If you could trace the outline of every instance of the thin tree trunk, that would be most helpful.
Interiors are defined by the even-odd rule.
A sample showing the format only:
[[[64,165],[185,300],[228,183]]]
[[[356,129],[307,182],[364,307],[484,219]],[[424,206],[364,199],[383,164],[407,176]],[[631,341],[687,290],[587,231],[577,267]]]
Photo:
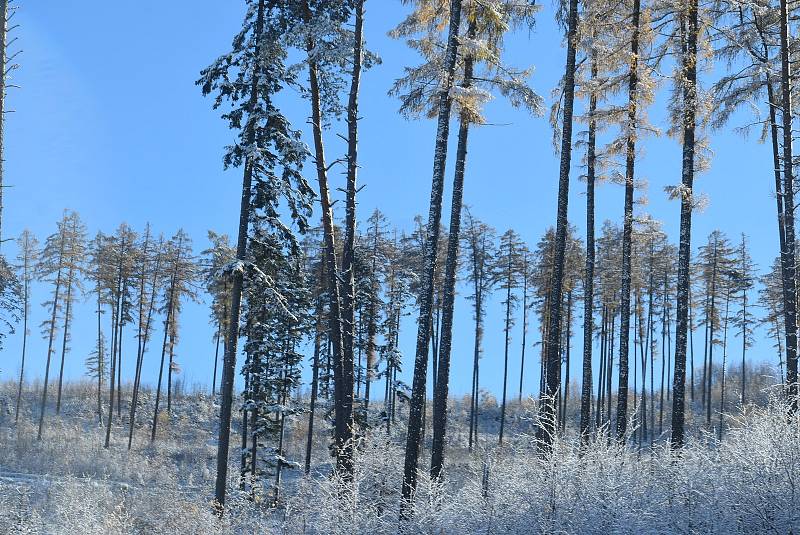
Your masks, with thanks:
[[[30,269],[29,262],[29,257],[26,250],[24,257],[23,272],[23,334],[22,349],[20,373],[15,408],[15,425],[18,425],[21,398],[24,376],[25,363],[28,332],[28,323],[30,291],[29,274]],[[5,0],[1,0],[0,10],[6,5]],[[2,11],[0,11],[0,16],[3,16]],[[3,184],[0,184],[1,189]],[[0,131],[0,138],[2,133]]]
[[[60,414],[63,382],[63,377],[65,358],[69,336],[69,329],[71,317],[71,312],[72,290],[74,282],[74,268],[70,266],[67,277],[67,292],[65,298],[66,303],[64,320],[64,324],[62,340],[62,346],[58,385],[56,411],[56,414]]]
[[[597,94],[592,90],[589,101],[589,116],[587,158],[586,213],[586,259],[584,285],[583,359],[580,428],[581,439],[588,444],[591,421],[592,373],[592,354],[594,310],[595,228],[595,204],[596,120]],[[591,75],[593,80],[597,79],[598,68],[597,64],[596,51],[591,50]]]
[[[37,436],[37,440],[41,442],[47,398],[49,373],[55,333],[55,329],[61,285],[61,281],[62,271],[60,266],[56,278],[56,284],[54,294],[50,321],[48,347],[42,397],[38,430]],[[65,244],[62,236],[60,245],[59,260],[59,267],[63,262],[64,250]]]
[[[161,270],[161,261],[163,242],[160,240],[158,251],[152,273],[151,292],[144,329],[140,334],[141,338],[141,346],[138,351],[133,393],[132,400],[129,427],[128,450],[132,445],[132,440],[135,420],[138,403],[138,398],[141,385],[141,378],[144,354],[146,353],[153,313],[154,311],[158,288],[158,280]],[[219,344],[219,332],[218,334],[218,346]]]
[[[333,353],[334,397],[335,428],[334,433],[334,443],[337,471],[345,478],[349,478],[352,473],[353,386],[352,377],[352,359],[348,367],[345,361],[347,357],[345,353],[343,306],[338,275],[333,221],[322,133],[321,100],[317,62],[312,58],[316,44],[310,39],[307,44],[309,78],[315,163],[319,187],[325,245],[325,253],[330,300],[330,331]],[[311,21],[311,12],[307,1],[305,7],[307,24]],[[346,376],[351,378],[345,385]]]
[[[159,369],[159,376],[157,384],[153,422],[151,428],[151,442],[155,441],[159,412],[164,366],[167,350],[167,343],[170,332],[173,319],[175,291],[179,259],[176,259],[175,266],[171,279],[167,309],[167,314],[164,325],[164,335],[162,343],[162,351]],[[234,340],[237,335],[233,333],[229,332],[229,339],[226,343],[235,344]],[[232,318],[236,318],[238,323],[238,309],[232,314]],[[219,465],[218,467],[218,478],[219,476]],[[223,490],[223,500],[224,498],[224,488]],[[180,251],[180,245],[177,250]],[[223,399],[223,405],[226,400]],[[241,298],[241,290],[239,294]]]

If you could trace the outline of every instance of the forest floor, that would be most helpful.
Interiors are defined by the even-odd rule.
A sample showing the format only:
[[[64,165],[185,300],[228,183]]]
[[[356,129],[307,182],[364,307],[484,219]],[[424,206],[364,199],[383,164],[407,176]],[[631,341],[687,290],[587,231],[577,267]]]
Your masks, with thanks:
[[[353,491],[343,496],[338,482],[330,478],[327,430],[321,418],[317,423],[311,476],[304,477],[301,470],[285,470],[280,507],[272,510],[237,491],[230,493],[228,513],[219,521],[210,508],[215,472],[217,406],[209,396],[193,394],[174,399],[171,415],[161,414],[156,442],[150,443],[151,397],[144,395],[132,446],[128,451],[126,405],[114,422],[110,447],[104,449],[105,428],[96,419],[96,399],[87,384],[71,385],[65,391],[61,414],[47,413],[43,439],[38,442],[38,392],[34,386],[25,393],[18,426],[14,422],[14,384],[0,386],[0,533],[93,534],[338,533],[397,534],[404,437],[402,408],[391,436],[380,428],[366,434],[359,449]],[[652,448],[622,447],[601,438],[582,451],[570,434],[556,445],[553,455],[546,459],[537,455],[532,436],[531,408],[522,402],[511,416],[510,437],[501,448],[495,445],[496,406],[485,407],[480,447],[467,451],[462,403],[454,401],[445,482],[434,486],[423,474],[417,492],[413,517],[407,521],[407,533],[441,534],[446,533],[797,533],[800,529],[800,419],[776,402],[726,417],[728,427],[721,443],[712,431],[696,430],[680,458],[673,455],[660,439]],[[287,458],[303,463],[307,415],[301,415],[287,433]],[[237,489],[239,448],[231,447],[231,488]],[[424,469],[429,461],[425,456],[419,466]]]

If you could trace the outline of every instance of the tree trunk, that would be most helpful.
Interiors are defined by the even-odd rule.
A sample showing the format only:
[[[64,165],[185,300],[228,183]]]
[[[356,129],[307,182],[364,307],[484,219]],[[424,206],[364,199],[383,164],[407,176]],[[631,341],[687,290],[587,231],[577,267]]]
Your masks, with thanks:
[[[597,104],[596,94],[592,90],[589,100],[589,113],[587,160],[586,211],[586,259],[584,283],[583,365],[582,376],[580,431],[581,438],[584,443],[588,442],[591,423],[592,383],[592,356],[594,307],[595,229],[594,216],[595,206],[596,121],[595,117]],[[597,78],[598,68],[597,64],[596,51],[591,50],[591,75],[593,80]]]
[[[232,275],[231,306],[225,348],[221,385],[221,394],[220,423],[217,454],[217,471],[215,485],[215,507],[220,515],[224,506],[227,484],[228,459],[234,383],[235,377],[241,300],[243,284],[243,273],[241,269],[235,269]],[[245,159],[242,192],[241,196],[236,258],[239,265],[246,261],[248,232],[251,204],[251,193],[253,170],[251,160]],[[259,0],[254,30],[256,38],[255,56],[260,57],[261,36],[263,32],[265,0]],[[249,109],[254,110],[258,103],[259,70],[255,69],[249,95]],[[247,139],[251,141],[255,139],[255,125],[249,120],[247,127]],[[163,350],[162,352],[162,370],[163,368]]]
[[[578,0],[569,0],[569,6],[567,22],[567,53],[564,78],[563,108],[556,229],[553,280],[549,295],[548,327],[547,332],[546,380],[541,411],[541,424],[537,430],[537,440],[541,448],[550,452],[556,429],[555,413],[556,407],[554,403],[560,389],[561,364],[560,359],[561,318],[561,309],[568,220],[569,179],[571,160],[576,61],[576,46],[578,19]]]
[[[715,309],[716,286],[717,268],[717,256],[718,252],[717,245],[717,239],[715,238],[713,254],[711,292],[710,302],[711,310],[711,314],[709,324],[709,333],[710,339],[709,343],[708,362],[707,375],[703,377],[707,382],[705,390],[707,397],[706,401],[707,423],[710,427],[711,421],[712,378],[713,368],[714,329]]]
[[[352,476],[352,426],[354,340],[355,316],[355,285],[353,264],[354,260],[358,155],[358,102],[362,63],[362,52],[364,0],[355,0],[354,5],[355,20],[352,74],[347,110],[347,121],[348,133],[346,204],[345,231],[342,265],[342,279],[345,285],[342,294],[342,334],[341,391],[342,416],[346,419],[345,423],[351,428],[339,430],[340,424],[338,414],[336,419],[337,439],[341,460],[336,460],[344,478],[349,480]]]
[[[683,102],[683,141],[681,207],[679,238],[676,309],[676,339],[673,382],[673,403],[671,445],[673,449],[682,448],[684,441],[686,360],[690,279],[691,235],[691,221],[693,205],[693,190],[696,122],[698,9],[698,0],[690,0],[687,11],[688,31],[686,38],[686,48],[682,58]]]
[[[325,251],[327,274],[330,298],[330,335],[332,340],[334,381],[334,407],[335,419],[334,444],[337,470],[346,480],[352,473],[352,439],[353,417],[352,358],[348,367],[345,352],[342,301],[338,275],[334,231],[333,215],[331,205],[322,133],[321,101],[317,62],[313,58],[315,43],[310,39],[307,44],[310,93],[312,113],[312,130],[314,142],[314,152],[322,214],[323,228],[326,246]],[[307,24],[311,21],[311,12],[307,1],[305,7]],[[350,377],[349,383],[345,384],[346,377]]]
[[[59,298],[61,285],[61,278],[62,272],[61,267],[59,267],[57,275],[51,314],[49,331],[48,348],[43,389],[37,438],[38,441],[41,441],[43,430],[44,419],[47,399],[49,372],[54,340]],[[60,244],[59,261],[59,266],[63,263],[64,249],[65,245],[63,237]]]
[[[631,41],[631,54],[628,91],[629,89],[626,159],[625,194],[622,253],[621,297],[619,359],[619,375],[617,409],[616,434],[619,441],[624,443],[627,429],[629,342],[631,295],[631,266],[633,219],[634,184],[638,94],[638,71],[640,0],[634,0],[632,16],[633,33]]]
[[[788,391],[792,411],[796,411],[798,403],[798,388],[797,379],[798,372],[797,339],[796,282],[794,202],[794,176],[792,146],[793,141],[791,91],[791,64],[789,46],[789,16],[787,0],[780,0],[781,87],[782,101],[783,153],[784,234],[785,242],[781,257],[783,267],[786,350],[786,363]]]
[[[309,415],[306,448],[305,459],[305,473],[309,474],[311,465],[315,411],[318,394],[319,370],[319,360],[321,348],[321,341],[323,328],[322,321],[323,311],[322,292],[319,286],[317,290],[315,309],[315,328],[312,370],[311,394],[309,406]],[[318,269],[318,284],[322,284],[324,277],[324,263],[320,261]]]
[[[23,336],[20,375],[15,407],[15,425],[18,425],[21,397],[24,377],[24,373],[28,332],[28,323],[30,292],[29,273],[30,269],[27,251],[24,256],[23,275]],[[1,4],[0,9],[5,5],[5,0],[0,0]],[[0,183],[0,188],[3,186]],[[0,17],[2,13],[0,10]]]
[[[156,436],[163,376],[165,359],[166,359],[168,337],[170,333],[172,321],[173,322],[175,290],[179,260],[176,258],[175,267],[171,278],[167,310],[167,315],[164,325],[164,335],[162,343],[162,351],[159,369],[159,375],[156,393],[153,422],[151,428],[151,442],[154,442]],[[238,334],[229,332],[229,344],[235,344],[235,339]],[[237,319],[236,323],[238,326],[238,309],[230,316]],[[219,477],[219,459],[218,461],[218,479]],[[224,486],[222,496],[224,500]],[[225,401],[223,397],[223,410]],[[241,296],[241,285],[239,295]],[[227,472],[227,461],[225,469]],[[217,500],[220,504],[224,503]],[[228,435],[227,439],[229,439],[229,430]]]
[[[504,349],[504,361],[503,384],[499,436],[499,443],[502,447],[504,433],[506,406],[508,367],[508,359],[511,324],[512,289],[513,279],[512,252],[513,245],[509,243],[507,271],[506,288],[505,326],[504,333],[505,338]]]
[[[74,282],[74,268],[71,266],[68,271],[67,280],[67,292],[65,298],[66,303],[62,337],[62,346],[57,395],[56,414],[60,414],[63,382],[63,377],[65,358],[69,336],[70,316],[71,312],[72,290]]]
[[[401,519],[406,518],[409,513],[409,506],[416,488],[423,413],[425,402],[427,362],[432,319],[432,308],[437,257],[441,220],[441,211],[448,140],[450,115],[452,100],[450,94],[454,79],[457,55],[459,26],[461,21],[461,0],[451,0],[450,9],[449,32],[444,60],[442,86],[438,102],[438,119],[433,168],[431,195],[424,254],[424,269],[422,275],[422,293],[419,304],[420,308],[406,446],[402,488]]]

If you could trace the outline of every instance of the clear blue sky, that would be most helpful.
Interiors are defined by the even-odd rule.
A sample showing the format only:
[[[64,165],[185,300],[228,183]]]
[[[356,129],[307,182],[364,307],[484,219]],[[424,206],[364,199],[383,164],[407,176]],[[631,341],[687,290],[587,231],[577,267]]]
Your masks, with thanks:
[[[18,88],[9,91],[6,142],[6,183],[3,237],[16,236],[27,226],[43,241],[53,230],[65,207],[78,211],[93,234],[98,230],[111,233],[123,220],[140,231],[147,221],[169,237],[181,226],[194,238],[197,253],[206,247],[206,229],[232,233],[236,230],[241,171],[222,172],[222,151],[233,135],[194,84],[200,70],[228,48],[243,16],[242,2],[213,0],[40,2],[23,0],[17,16],[21,67],[14,75]],[[407,122],[396,113],[397,103],[386,92],[405,66],[419,63],[415,53],[385,35],[408,10],[397,0],[368,0],[365,27],[368,46],[382,56],[384,63],[365,73],[362,84],[361,180],[366,186],[360,197],[360,216],[365,219],[377,206],[397,227],[410,229],[415,214],[428,214],[434,126],[432,121]],[[491,125],[475,128],[470,140],[465,199],[476,215],[500,231],[514,227],[532,246],[554,221],[558,161],[552,150],[552,133],[546,118],[532,118],[497,99],[486,110]],[[761,268],[769,265],[778,250],[771,159],[768,148],[729,130],[713,133],[714,159],[711,170],[697,178],[697,189],[707,194],[712,204],[694,218],[694,249],[717,227],[736,240],[742,231],[751,237],[754,258]],[[508,61],[518,66],[536,66],[531,84],[552,104],[551,92],[563,72],[565,54],[550,5],[546,3],[533,33],[523,32],[509,40]],[[679,206],[665,197],[663,187],[680,181],[680,146],[667,137],[645,141],[636,174],[649,183],[647,211],[662,221],[673,243],[677,235]],[[213,348],[206,303],[185,308],[178,357],[187,383],[210,383]],[[472,323],[469,303],[458,300],[451,392],[468,393],[471,382]],[[481,384],[498,394],[501,390],[503,340],[499,296],[490,301]],[[80,377],[93,343],[92,305],[83,303],[77,309],[66,375]],[[38,304],[47,299],[46,287],[34,286],[27,378],[42,376],[47,349],[37,327],[46,314]],[[608,183],[598,191],[598,222],[622,219],[623,189]],[[11,380],[18,372],[22,329],[7,340],[0,359],[0,380]],[[584,233],[584,185],[572,178],[569,219]],[[411,373],[416,325],[410,316],[403,338],[406,376]],[[285,111],[299,125],[306,123],[307,103],[293,98]],[[752,358],[775,363],[774,352],[761,333]],[[520,321],[513,335],[511,386],[518,381]],[[335,134],[345,132],[339,124],[326,136],[331,161],[344,152]],[[539,366],[533,358],[527,370],[526,392],[536,393]],[[144,381],[153,382],[156,372],[156,350],[146,356]],[[664,97],[649,110],[653,121],[664,128]],[[132,359],[128,356],[122,373],[132,377]],[[581,341],[579,328],[572,345],[577,356]],[[8,256],[16,254],[15,244],[2,244]],[[129,337],[127,355],[135,354],[135,340]],[[745,124],[747,117],[739,116],[734,124]],[[343,177],[332,174],[338,187]],[[577,364],[571,377],[580,377]]]

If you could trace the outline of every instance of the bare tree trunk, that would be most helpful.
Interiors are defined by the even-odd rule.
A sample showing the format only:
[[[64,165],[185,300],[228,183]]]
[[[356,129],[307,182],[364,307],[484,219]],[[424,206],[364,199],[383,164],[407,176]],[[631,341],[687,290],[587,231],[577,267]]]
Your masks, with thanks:
[[[18,425],[21,398],[24,376],[25,363],[28,332],[28,324],[30,292],[29,273],[30,269],[28,254],[26,253],[24,257],[23,274],[23,293],[22,297],[23,303],[23,334],[22,349],[20,373],[15,408],[15,425]],[[5,0],[1,0],[0,10],[6,4]],[[0,16],[3,16],[2,10]],[[1,189],[3,184],[0,184]]]
[[[337,465],[342,471],[342,476],[348,480],[352,477],[352,432],[353,418],[352,414],[354,373],[353,366],[354,357],[355,299],[354,260],[358,155],[358,102],[362,64],[363,18],[365,0],[356,0],[354,4],[355,20],[352,76],[347,111],[347,120],[348,134],[346,205],[345,230],[341,277],[344,282],[342,297],[342,358],[339,390],[342,396],[338,404],[342,405],[341,410],[346,421],[340,424],[338,413],[336,420],[338,457]],[[339,429],[342,424],[349,425],[350,429]]]
[[[174,268],[170,284],[169,296],[167,306],[167,314],[164,325],[164,335],[162,343],[162,351],[159,369],[159,376],[157,385],[153,420],[151,428],[151,442],[155,441],[159,412],[164,366],[167,350],[168,337],[170,334],[174,311],[175,288],[176,284],[178,265],[179,261],[176,259]],[[235,344],[232,340],[237,336],[235,335],[227,341],[228,343]],[[238,317],[238,308],[233,315],[231,317]],[[229,337],[233,334],[229,332]],[[223,404],[226,402],[223,398]],[[219,474],[219,465],[218,467],[218,476]],[[223,499],[224,497],[224,488],[223,490]],[[180,246],[177,250],[180,251]]]
[[[314,142],[314,153],[322,212],[323,228],[326,248],[325,253],[330,299],[330,334],[332,341],[334,381],[334,407],[335,417],[334,444],[337,462],[337,471],[346,479],[352,474],[353,392],[352,375],[352,361],[347,365],[345,352],[343,306],[337,269],[336,250],[334,235],[334,228],[322,134],[322,122],[318,66],[313,57],[315,43],[309,39],[307,44],[310,93],[312,114],[312,130]],[[306,23],[311,21],[311,13],[308,2],[305,2]],[[346,383],[346,376],[352,378]]]

